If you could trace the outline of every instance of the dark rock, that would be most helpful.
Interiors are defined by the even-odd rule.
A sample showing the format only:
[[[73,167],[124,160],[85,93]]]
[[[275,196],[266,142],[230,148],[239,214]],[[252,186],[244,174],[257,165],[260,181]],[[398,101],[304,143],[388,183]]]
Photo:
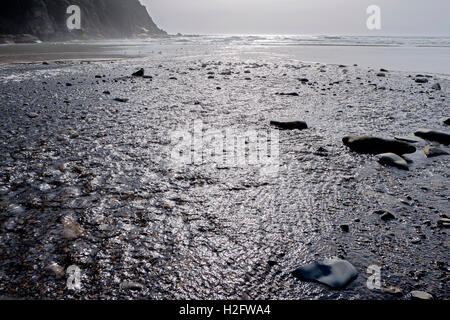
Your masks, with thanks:
[[[140,70],[132,74],[132,76],[137,77],[143,77],[145,72],[144,68],[141,68]]]
[[[349,232],[349,225],[343,224],[344,225],[340,225],[341,230],[344,232]]]
[[[389,72],[387,69],[382,68],[381,67],[380,72]]]
[[[293,120],[294,121],[286,120],[281,120],[279,121],[270,121],[270,125],[276,126],[277,127],[281,129],[288,130],[295,130],[293,129],[303,130],[308,128],[307,123],[303,121],[299,121]]]
[[[424,150],[425,155],[429,158],[445,155],[450,155],[447,152],[439,148],[431,146],[429,146],[429,145],[425,147]]]
[[[448,125],[450,125],[450,117],[448,118],[446,118],[442,119],[443,124]]]
[[[386,75],[387,74],[381,72],[376,74],[378,77],[385,77]]]
[[[277,95],[286,96],[298,96],[300,95],[296,92],[292,92],[290,93],[276,93]]]
[[[115,98],[114,101],[121,102],[121,103],[125,103],[129,101],[129,99],[127,98]]]
[[[444,132],[434,130],[426,129],[422,129],[414,133],[417,136],[421,138],[426,140],[438,142],[446,145],[450,144],[450,134],[448,134]]]
[[[416,77],[415,82],[421,84],[428,83],[428,79],[424,78],[417,78]]]
[[[109,92],[111,91],[105,90],[107,91],[103,91],[103,94],[108,95],[112,94]]]
[[[436,84],[433,84],[431,88],[435,90],[441,90],[441,85],[438,83],[434,83]]]
[[[347,261],[336,258],[328,259],[321,262],[315,262],[303,266],[292,272],[293,276],[302,280],[314,281],[322,283],[336,289],[344,288],[346,286],[357,277],[358,273],[354,266]]]
[[[378,160],[379,163],[384,165],[393,166],[403,170],[409,170],[408,164],[407,163],[403,158],[396,154],[392,153],[383,153],[385,154],[380,154]]]
[[[449,228],[450,226],[450,219],[448,218],[440,218],[437,223],[438,227],[445,228]]]
[[[394,215],[391,212],[385,211],[381,214],[381,220],[386,221],[388,221],[396,219]]]
[[[142,284],[135,282],[129,281],[125,281],[120,284],[120,288],[125,290],[140,291],[144,289],[144,287]]]
[[[309,81],[309,79],[305,78],[299,78],[299,81],[303,83],[308,83]]]
[[[376,137],[366,136],[348,136],[343,138],[344,145],[348,147],[352,150],[356,152],[363,153],[375,154],[388,153],[394,153],[400,155],[407,153],[413,153],[417,150],[415,147],[405,142],[401,141],[380,138]]]

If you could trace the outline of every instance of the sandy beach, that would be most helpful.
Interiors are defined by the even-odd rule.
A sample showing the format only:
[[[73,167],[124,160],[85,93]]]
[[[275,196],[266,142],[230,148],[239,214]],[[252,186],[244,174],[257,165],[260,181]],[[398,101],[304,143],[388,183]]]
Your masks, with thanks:
[[[0,66],[0,296],[24,298],[136,299],[409,299],[412,290],[426,291],[438,299],[449,299],[448,224],[443,224],[450,211],[449,155],[428,158],[422,150],[431,142],[418,139],[415,153],[407,155],[411,162],[407,171],[379,164],[375,155],[354,153],[341,142],[347,135],[366,135],[388,138],[413,135],[421,127],[450,133],[442,118],[450,116],[449,97],[450,77],[444,74],[408,72],[339,64],[307,63],[273,54],[235,54],[224,47],[219,51],[201,49],[184,54],[181,49],[172,55],[155,53],[146,58],[94,61],[70,60]],[[256,165],[221,165],[207,161],[178,167],[171,161],[176,143],[172,138],[174,131],[190,133],[193,123],[200,122],[204,131],[233,129],[239,135],[249,131],[268,132],[274,130],[269,121],[288,118],[307,122],[306,130],[279,130],[279,155],[275,173],[263,175]],[[336,256],[353,263],[359,276],[341,291],[317,283],[302,281],[292,276],[292,271],[304,263]],[[70,265],[81,269],[80,290],[68,290],[66,271]],[[381,267],[382,289],[368,289],[369,266]],[[380,211],[392,213],[393,219],[380,219]],[[145,69],[145,77],[130,76],[141,68]],[[433,143],[435,147],[450,153],[449,146]],[[400,293],[391,294],[390,286],[398,288]]]

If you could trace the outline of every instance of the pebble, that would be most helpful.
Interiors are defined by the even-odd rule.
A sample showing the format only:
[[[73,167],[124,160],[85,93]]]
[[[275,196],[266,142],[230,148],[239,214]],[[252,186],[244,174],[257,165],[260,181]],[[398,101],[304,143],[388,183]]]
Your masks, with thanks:
[[[281,129],[288,130],[295,130],[293,129],[303,130],[308,128],[307,123],[303,121],[291,120],[282,120],[276,121],[278,120],[272,120],[269,124],[277,127]]]
[[[430,294],[426,292],[420,291],[411,291],[411,298],[415,300],[432,300],[433,298],[434,297]]]
[[[421,84],[428,83],[428,79],[424,78],[417,78],[416,77],[415,82]]]
[[[140,291],[144,289],[144,287],[142,284],[135,282],[129,281],[125,281],[120,284],[120,288],[122,289],[136,291]]]
[[[439,83],[435,83],[431,88],[435,90],[441,90],[441,85]]]
[[[132,76],[137,77],[143,77],[145,72],[144,68],[141,68],[140,70],[132,74]]]
[[[402,290],[400,288],[393,286],[389,286],[387,287],[382,289],[382,293],[383,292],[396,296],[402,296],[403,294]]]
[[[70,240],[74,240],[82,236],[83,235],[83,231],[80,225],[75,221],[73,217],[67,216],[62,219],[63,229],[63,235],[66,239]]]
[[[65,273],[64,268],[57,264],[57,263],[53,263],[49,265],[48,265],[45,269],[51,272],[58,278],[64,277]]]
[[[114,101],[121,102],[121,103],[125,103],[129,101],[129,99],[127,98],[115,98]]]
[[[293,271],[293,276],[300,279],[310,281],[316,281],[327,285],[332,288],[339,289],[346,286],[357,277],[358,273],[355,267],[348,261],[337,258],[332,258],[319,262],[314,262],[303,266]]]

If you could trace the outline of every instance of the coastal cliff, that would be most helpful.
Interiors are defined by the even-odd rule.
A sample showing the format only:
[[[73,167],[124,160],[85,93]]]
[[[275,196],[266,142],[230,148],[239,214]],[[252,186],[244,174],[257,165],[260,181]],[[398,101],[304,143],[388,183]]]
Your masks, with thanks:
[[[143,5],[137,0],[2,0],[0,4],[0,42],[20,42],[51,41],[85,39],[128,38],[135,37],[166,36],[166,32],[158,28]],[[81,10],[81,29],[70,31],[66,24],[68,17],[67,8],[72,5],[78,5]]]

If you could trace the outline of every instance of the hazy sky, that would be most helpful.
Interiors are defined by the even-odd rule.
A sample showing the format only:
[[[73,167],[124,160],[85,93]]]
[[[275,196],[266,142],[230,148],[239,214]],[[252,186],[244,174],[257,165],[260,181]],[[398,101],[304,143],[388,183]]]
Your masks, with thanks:
[[[146,5],[156,23],[170,33],[199,34],[350,34],[359,35],[363,34],[374,35],[443,35],[450,36],[450,0],[139,0]],[[373,4],[377,5],[381,8],[382,26],[381,31],[369,31],[366,26],[367,15],[366,10],[368,6]]]

